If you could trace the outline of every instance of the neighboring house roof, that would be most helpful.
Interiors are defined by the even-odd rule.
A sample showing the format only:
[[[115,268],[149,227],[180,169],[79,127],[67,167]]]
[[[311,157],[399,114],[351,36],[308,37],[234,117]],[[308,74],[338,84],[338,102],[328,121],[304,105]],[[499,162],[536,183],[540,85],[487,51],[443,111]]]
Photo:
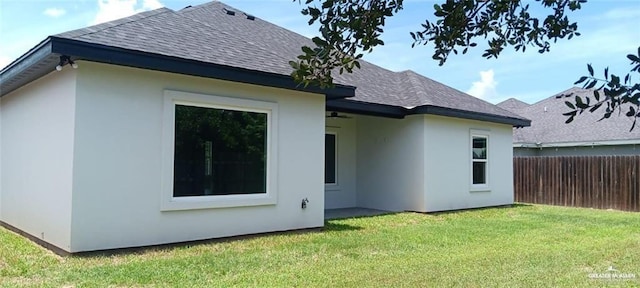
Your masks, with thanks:
[[[530,104],[524,102],[514,98],[510,98],[508,99],[503,101],[495,105],[506,110],[514,112],[518,111],[520,109],[530,106]]]
[[[502,123],[518,126],[527,126],[529,121],[513,113],[420,75],[412,71],[394,72],[364,61],[360,61],[361,67],[350,74],[334,75],[336,88],[325,90],[313,87],[305,88],[293,82],[290,76],[291,68],[288,63],[301,53],[301,45],[314,45],[310,39],[219,2],[212,2],[176,11],[164,8],[142,13],[125,18],[52,36],[0,72],[0,96],[51,71],[58,59],[45,54],[69,55],[73,58],[178,73],[327,94],[327,108],[339,111],[361,113],[401,118],[411,114],[434,114]]]
[[[630,132],[632,120],[624,115],[626,110],[619,115],[615,113],[608,119],[597,121],[603,117],[604,107],[593,113],[586,112],[575,117],[572,123],[564,124],[568,117],[561,114],[571,110],[565,105],[565,101],[574,102],[575,96],[585,97],[589,96],[593,99],[593,90],[574,87],[533,104],[525,106],[506,103],[501,103],[497,105],[508,108],[513,112],[531,120],[531,126],[527,127],[514,129],[514,147],[546,147],[579,146],[611,145],[640,143],[640,129],[636,128]],[[522,106],[519,108],[511,108],[515,106]]]

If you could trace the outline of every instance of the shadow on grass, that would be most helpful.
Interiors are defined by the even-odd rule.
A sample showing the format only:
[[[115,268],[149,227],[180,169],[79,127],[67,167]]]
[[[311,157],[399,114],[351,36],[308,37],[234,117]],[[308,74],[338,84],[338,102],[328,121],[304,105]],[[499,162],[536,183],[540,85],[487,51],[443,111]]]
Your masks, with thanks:
[[[65,255],[68,256],[85,258],[114,256],[132,254],[142,254],[157,251],[172,250],[172,249],[214,244],[231,242],[254,239],[262,237],[266,237],[280,235],[292,235],[310,233],[321,233],[325,231],[325,227],[318,227],[314,228],[298,229],[295,230],[279,231],[251,234],[217,238],[180,242],[155,245],[136,247],[120,248],[104,250],[81,252]]]
[[[332,220],[328,220],[326,221],[325,222],[325,226],[320,230],[327,232],[333,232],[337,231],[338,232],[349,231],[353,231],[362,230],[363,228],[359,226],[344,224],[340,223],[336,223]],[[337,220],[339,219],[335,219],[333,220]]]
[[[362,230],[363,228],[359,226],[351,225],[348,224],[338,223],[342,220],[354,219],[369,218],[373,218],[396,214],[401,212],[394,212],[388,211],[386,212],[373,214],[338,217],[325,220],[325,226],[321,229],[324,231],[349,231]]]
[[[515,204],[497,206],[485,207],[474,208],[466,209],[454,210],[446,211],[434,212],[426,213],[424,214],[433,215],[446,215],[451,214],[464,213],[470,211],[496,210],[497,209],[513,209],[532,206],[534,205],[523,203],[513,203]]]

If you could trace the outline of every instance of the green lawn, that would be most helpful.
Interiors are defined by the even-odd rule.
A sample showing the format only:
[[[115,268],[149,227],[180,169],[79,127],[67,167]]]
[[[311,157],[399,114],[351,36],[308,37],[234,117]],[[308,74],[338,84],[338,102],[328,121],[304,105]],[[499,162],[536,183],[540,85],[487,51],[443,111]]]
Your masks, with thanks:
[[[0,228],[0,286],[75,287],[109,286],[114,287],[204,287],[216,286],[291,287],[500,287],[633,287],[640,286],[640,213],[542,206],[519,205],[511,208],[496,208],[430,215],[414,213],[400,213],[374,217],[327,221],[325,230],[320,232],[279,234],[248,239],[109,256],[59,257],[13,233]],[[610,265],[620,274],[636,274],[634,280],[589,279],[591,273],[606,273]]]

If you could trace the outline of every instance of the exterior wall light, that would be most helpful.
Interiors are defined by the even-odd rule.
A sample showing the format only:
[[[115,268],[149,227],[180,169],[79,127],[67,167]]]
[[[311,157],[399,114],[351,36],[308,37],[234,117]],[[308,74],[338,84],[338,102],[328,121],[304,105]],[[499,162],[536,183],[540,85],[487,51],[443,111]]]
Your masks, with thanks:
[[[64,65],[65,65],[69,64],[72,68],[77,69],[78,67],[78,65],[72,60],[71,60],[69,56],[65,55],[61,55],[60,58],[58,65],[54,68],[58,71],[61,71]]]

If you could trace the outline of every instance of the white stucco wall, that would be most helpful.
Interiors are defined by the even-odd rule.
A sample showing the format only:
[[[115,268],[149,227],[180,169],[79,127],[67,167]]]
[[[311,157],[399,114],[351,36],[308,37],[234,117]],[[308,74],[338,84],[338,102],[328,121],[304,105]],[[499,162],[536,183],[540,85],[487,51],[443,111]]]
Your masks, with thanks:
[[[325,185],[325,209],[331,209],[353,207],[357,206],[356,195],[356,123],[359,116],[343,113],[339,114],[352,118],[326,118],[326,131],[337,134],[337,184],[333,184]]]
[[[424,139],[424,122],[422,115],[409,116],[404,119],[395,119],[365,116],[357,116],[357,206],[361,207],[394,211],[401,211],[405,210],[422,211],[424,207]]]
[[[425,212],[461,209],[512,204],[513,198],[512,126],[507,125],[431,115],[424,115],[425,163]],[[489,152],[488,176],[489,188],[485,191],[471,191],[471,146],[470,133],[471,129],[488,132],[489,136]]]
[[[237,235],[323,226],[324,198],[324,157],[323,148],[325,127],[324,96],[287,90],[181,75],[86,62],[80,62],[78,70],[77,103],[73,189],[72,252],[148,245]],[[163,94],[166,89],[210,95],[276,102],[278,106],[278,174],[277,205],[171,211],[161,211],[162,152]],[[309,199],[308,209],[301,210],[301,201],[304,197]]]
[[[2,158],[0,170],[1,200],[0,220],[25,232],[63,249],[70,249],[72,174],[75,105],[76,71],[72,69],[65,69],[60,72],[54,72],[2,97],[0,104],[0,122],[1,128],[0,147]]]

